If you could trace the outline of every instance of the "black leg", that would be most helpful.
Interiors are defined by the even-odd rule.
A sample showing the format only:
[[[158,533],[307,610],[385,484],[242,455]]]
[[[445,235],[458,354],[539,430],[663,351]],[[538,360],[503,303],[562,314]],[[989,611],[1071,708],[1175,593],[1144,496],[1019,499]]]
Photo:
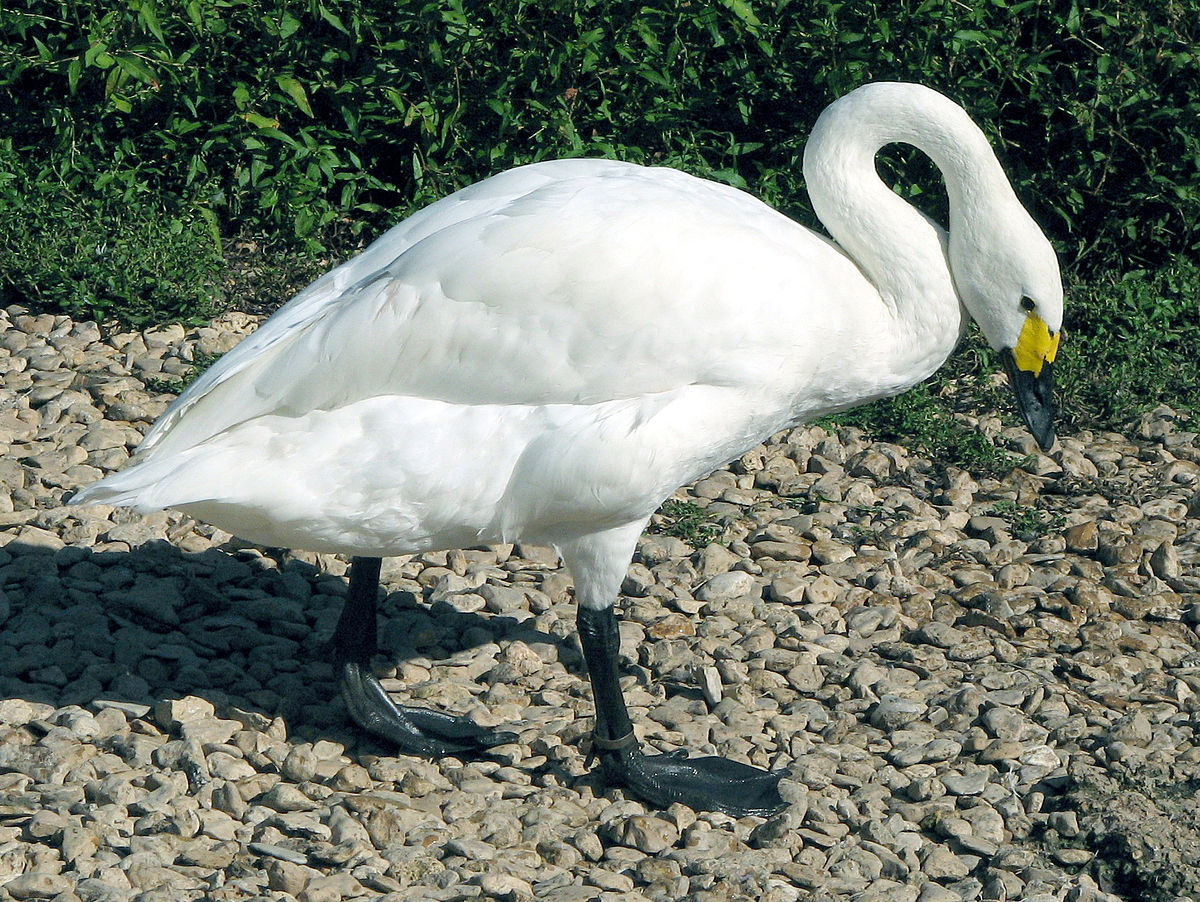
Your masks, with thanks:
[[[775,814],[786,806],[778,791],[778,784],[785,771],[764,771],[741,762],[715,757],[688,759],[684,753],[651,756],[643,755],[636,740],[620,687],[618,670],[619,630],[613,607],[596,609],[580,606],[577,616],[577,624],[596,704],[596,723],[592,754],[599,757],[606,777],[655,805],[664,807],[678,801],[698,810],[718,810],[736,816]]]
[[[377,633],[376,608],[381,562],[381,558],[357,557],[352,560],[347,599],[333,637],[333,645],[338,665],[350,662],[366,665],[377,650]]]
[[[468,719],[421,708],[396,706],[369,668],[369,660],[377,648],[376,606],[381,560],[375,557],[356,557],[352,562],[347,600],[333,637],[333,654],[340,671],[340,687],[351,716],[364,729],[396,743],[403,752],[433,757],[481,752],[493,746],[513,741],[516,737],[511,733],[483,728]]]
[[[612,606],[598,611],[580,607],[577,613],[577,625],[593,691],[596,709],[595,733],[603,745],[621,740],[632,733],[632,726],[619,683],[618,662],[620,640],[618,622]]]

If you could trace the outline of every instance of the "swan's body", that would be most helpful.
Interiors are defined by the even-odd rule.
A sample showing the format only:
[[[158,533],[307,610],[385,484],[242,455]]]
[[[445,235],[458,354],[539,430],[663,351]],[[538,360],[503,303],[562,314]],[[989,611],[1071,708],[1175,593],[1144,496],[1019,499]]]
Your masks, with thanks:
[[[822,115],[810,141],[804,166],[815,208],[838,245],[804,228],[739,190],[673,171],[598,160],[565,160],[516,168],[455,193],[415,215],[298,295],[180,396],[148,434],[133,466],[82,491],[76,501],[182,510],[259,543],[372,557],[522,539],[555,544],[564,554],[585,610],[611,609],[639,532],[665,496],[787,426],[906,389],[931,375],[950,354],[972,314],[996,347],[1015,348],[1032,380],[1054,356],[1063,303],[1057,265],[1049,245],[1019,204],[983,136],[959,107],[926,88],[881,83],[849,94]],[[949,236],[887,189],[873,172],[876,150],[893,140],[914,143],[930,154],[946,176],[952,219]]]
[[[363,254],[322,278],[206,373],[160,420],[143,444],[138,465],[92,489],[111,503],[184,510],[244,537],[283,547],[386,555],[517,539],[557,541],[563,532],[641,522],[678,486],[709,472],[783,426],[909,387],[934,372],[958,340],[964,316],[947,285],[935,329],[912,335],[852,262],[833,245],[739,190],[679,173],[602,160],[564,160],[512,170],[450,196],[391,230]]]

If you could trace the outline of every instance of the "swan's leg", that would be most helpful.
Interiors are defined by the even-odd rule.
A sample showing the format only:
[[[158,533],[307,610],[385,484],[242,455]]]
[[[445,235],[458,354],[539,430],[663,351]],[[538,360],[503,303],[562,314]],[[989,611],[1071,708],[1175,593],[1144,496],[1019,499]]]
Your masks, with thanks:
[[[335,631],[332,644],[336,664],[340,670],[340,690],[352,717],[364,729],[396,743],[402,752],[432,757],[477,752],[515,740],[515,734],[483,728],[468,719],[421,708],[398,706],[392,701],[369,668],[369,660],[376,650],[376,605],[381,559],[376,557],[355,557],[352,564],[347,600]]]
[[[778,791],[778,784],[785,771],[765,771],[734,760],[712,757],[688,759],[683,752],[667,755],[643,755],[637,743],[619,683],[618,665],[619,631],[613,606],[591,607],[581,605],[576,618],[593,691],[597,711],[592,753],[600,759],[606,777],[653,804],[664,807],[676,801],[698,810],[717,810],[736,816],[774,814],[786,806]]]

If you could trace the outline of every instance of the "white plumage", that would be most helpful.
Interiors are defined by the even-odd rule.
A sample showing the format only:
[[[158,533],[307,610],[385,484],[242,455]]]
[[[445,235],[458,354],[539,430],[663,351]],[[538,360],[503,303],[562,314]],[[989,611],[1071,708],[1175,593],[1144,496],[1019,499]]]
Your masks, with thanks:
[[[157,423],[139,450],[139,464],[85,491],[81,499],[150,508],[175,507],[262,543],[350,553],[391,554],[523,538],[551,542],[570,532],[643,521],[673,488],[707,472],[789,422],[906,386],[926,374],[852,370],[825,350],[834,343],[859,360],[889,361],[891,335],[879,327],[857,333],[848,324],[878,321],[884,312],[853,264],[824,241],[741,191],[676,172],[597,160],[566,160],[515,169],[445,198],[388,232],[364,253],[315,282],[200,378]]]
[[[948,357],[972,315],[995,347],[1013,350],[1032,380],[1053,359],[1062,315],[1062,290],[1054,251],[1017,200],[982,133],[958,106],[931,90],[912,85],[876,83],[833,103],[817,122],[805,154],[805,175],[815,209],[837,244],[802,227],[740,190],[674,171],[602,160],[563,160],[516,168],[457,192],[411,217],[299,294],[184,392],[148,433],[132,466],[80,492],[74,501],[181,510],[261,543],[376,557],[522,539],[555,544],[565,557],[584,608],[611,607],[640,531],[664,497],[785,427],[908,388],[930,375]],[[952,211],[949,234],[890,191],[873,171],[878,148],[898,140],[923,148],[944,173]],[[1054,440],[1047,413],[1039,441]]]

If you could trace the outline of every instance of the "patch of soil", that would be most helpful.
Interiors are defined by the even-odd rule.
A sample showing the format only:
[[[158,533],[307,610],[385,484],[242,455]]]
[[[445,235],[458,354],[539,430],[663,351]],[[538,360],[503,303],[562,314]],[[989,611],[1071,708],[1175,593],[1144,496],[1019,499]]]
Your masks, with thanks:
[[[1180,767],[1106,770],[1091,764],[1071,764],[1071,785],[1062,806],[1077,812],[1083,840],[1096,856],[1090,867],[1101,886],[1126,898],[1149,902],[1171,902],[1200,899],[1200,768],[1193,764]]]

